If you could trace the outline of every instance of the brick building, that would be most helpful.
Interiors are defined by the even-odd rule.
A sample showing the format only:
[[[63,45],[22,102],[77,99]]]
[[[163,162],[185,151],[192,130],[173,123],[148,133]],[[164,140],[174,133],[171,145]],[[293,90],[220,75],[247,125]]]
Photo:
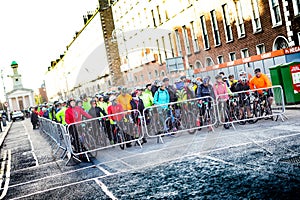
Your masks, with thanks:
[[[119,0],[113,4],[113,11],[115,22],[115,26],[123,32],[119,45],[127,47],[123,52],[128,52],[120,59],[130,65],[122,72],[126,74],[127,80],[139,85],[154,79],[158,79],[167,74],[171,77],[177,77],[181,74],[192,75],[191,71],[200,76],[202,71],[213,70],[219,70],[219,64],[228,63],[227,67],[235,65],[234,61],[240,59],[299,45],[299,1],[273,0],[218,0],[214,1],[194,0],[150,0],[142,2],[137,0],[133,1]],[[246,64],[234,68],[228,69],[228,73],[237,74],[238,70],[248,67],[250,73],[254,67],[260,66],[252,63],[252,65]],[[269,66],[287,61],[280,58],[266,64],[262,63],[266,74]],[[153,58],[147,62],[143,62],[147,53]],[[148,30],[151,34],[145,34]],[[138,60],[140,65],[135,64]]]

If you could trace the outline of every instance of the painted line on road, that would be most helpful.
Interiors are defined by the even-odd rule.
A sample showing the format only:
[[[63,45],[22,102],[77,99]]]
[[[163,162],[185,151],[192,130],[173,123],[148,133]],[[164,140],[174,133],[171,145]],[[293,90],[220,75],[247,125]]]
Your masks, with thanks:
[[[117,199],[113,194],[112,192],[108,190],[107,186],[98,179],[96,178],[94,179],[96,183],[100,186],[102,190],[107,196],[113,200],[117,200]]]
[[[27,128],[24,123],[24,121],[22,121],[22,124],[25,130],[25,136],[26,134],[30,143],[31,148],[31,152],[36,162],[36,166],[39,166],[38,160],[36,155],[34,151],[35,151],[34,148],[30,135]]]
[[[103,172],[107,175],[111,175],[113,173],[110,173],[110,172],[99,165],[97,165],[97,168]]]

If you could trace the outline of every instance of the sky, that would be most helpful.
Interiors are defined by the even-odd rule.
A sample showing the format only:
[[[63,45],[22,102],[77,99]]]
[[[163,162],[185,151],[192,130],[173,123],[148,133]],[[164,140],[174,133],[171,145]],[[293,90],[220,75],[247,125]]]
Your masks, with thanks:
[[[0,67],[3,71],[4,82],[7,92],[12,90],[12,80],[6,76],[13,73],[10,65],[12,61],[16,61],[19,65],[19,72],[22,76],[22,80],[24,88],[29,88],[35,90],[40,87],[43,82],[44,76],[51,61],[56,59],[66,51],[66,47],[72,40],[76,31],[79,31],[84,25],[82,16],[89,11],[94,11],[98,5],[98,0],[52,0],[48,1],[40,0],[0,0]],[[0,90],[0,99],[4,100],[3,84],[1,79]]]

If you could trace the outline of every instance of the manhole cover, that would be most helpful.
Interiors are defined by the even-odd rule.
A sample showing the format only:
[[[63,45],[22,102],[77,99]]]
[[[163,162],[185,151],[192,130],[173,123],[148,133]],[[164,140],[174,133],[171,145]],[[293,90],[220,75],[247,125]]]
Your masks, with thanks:
[[[296,156],[296,157],[287,158],[283,158],[278,161],[280,162],[285,162],[293,164],[300,164],[300,156]]]

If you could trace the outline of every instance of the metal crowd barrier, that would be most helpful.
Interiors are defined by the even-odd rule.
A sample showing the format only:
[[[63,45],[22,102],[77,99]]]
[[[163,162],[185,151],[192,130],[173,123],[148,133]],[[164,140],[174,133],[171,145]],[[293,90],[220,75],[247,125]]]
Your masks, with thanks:
[[[144,136],[143,119],[140,112],[137,110],[131,110],[127,111],[109,115],[98,118],[95,118],[73,123],[67,126],[67,132],[64,136],[65,140],[68,145],[67,149],[70,154],[77,157],[83,155],[89,160],[89,154],[95,157],[97,155],[97,151],[111,147],[120,146],[123,150],[127,143],[133,143],[137,144],[141,147],[141,140]],[[113,124],[111,119],[113,119]]]
[[[64,158],[66,154],[67,150],[67,146],[64,139],[63,138],[64,133],[62,129],[60,128],[61,124],[55,122],[45,118],[40,117],[39,120],[39,127],[40,131],[44,133],[48,136],[54,141],[56,146],[57,146],[56,150],[54,154],[56,154],[61,148],[63,151],[63,152],[61,156],[62,157]]]
[[[208,96],[208,97],[195,98],[189,100],[174,102],[166,104],[152,106],[144,109],[143,112],[145,131],[146,129],[147,136],[151,138],[156,137],[163,143],[162,137],[168,135],[175,136],[179,133],[188,132],[192,134],[199,130],[203,128],[208,128],[213,131],[213,127],[217,121],[215,106],[215,102],[213,98]]]
[[[216,97],[216,102],[218,119],[219,123],[224,124],[230,124],[237,123],[243,125],[247,122],[250,123],[255,123],[261,119],[268,119],[277,120],[279,116],[283,122],[287,117],[284,115],[285,111],[285,105],[282,87],[280,86],[275,86],[271,87],[257,89],[237,92],[229,94],[221,94]],[[269,105],[270,99],[273,99],[273,103]],[[226,96],[230,97],[227,100]]]

